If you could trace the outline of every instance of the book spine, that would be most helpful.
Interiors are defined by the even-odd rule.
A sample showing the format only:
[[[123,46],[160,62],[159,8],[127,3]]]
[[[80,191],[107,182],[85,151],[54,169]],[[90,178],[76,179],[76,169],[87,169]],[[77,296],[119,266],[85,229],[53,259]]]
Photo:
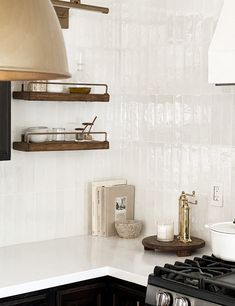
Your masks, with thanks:
[[[103,237],[107,237],[107,212],[106,195],[106,188],[104,187],[102,187],[101,204],[101,236]]]
[[[99,201],[98,194],[98,190],[97,186],[92,186],[92,235],[97,236],[98,234],[98,199]]]
[[[96,189],[98,188],[92,187],[92,234],[93,236],[97,236],[98,235],[97,226],[97,202],[98,200],[97,195],[97,191]]]
[[[102,232],[102,214],[101,216],[102,212],[102,191],[103,187],[98,187],[97,190],[97,235],[100,236],[101,236]]]

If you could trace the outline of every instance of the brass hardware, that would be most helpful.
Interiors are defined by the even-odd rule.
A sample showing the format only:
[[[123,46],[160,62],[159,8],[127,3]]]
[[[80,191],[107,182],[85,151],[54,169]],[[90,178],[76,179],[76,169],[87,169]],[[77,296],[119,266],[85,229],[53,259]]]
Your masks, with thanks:
[[[99,12],[104,14],[108,14],[109,13],[109,9],[105,7],[101,7],[97,6],[82,4],[80,0],[70,0],[70,2],[63,1],[59,0],[51,0],[61,25],[61,28],[64,29],[68,29],[69,27],[69,9],[79,9],[91,11],[95,12]]]
[[[28,85],[29,87],[32,84],[43,84],[47,86],[50,85],[62,85],[71,86],[69,85],[76,86],[88,86],[101,87],[105,87],[105,94],[109,93],[108,92],[108,85],[106,84],[99,83],[95,84],[91,83],[84,83],[66,82],[51,82],[31,81],[33,82],[29,82]],[[24,85],[22,85],[22,92],[26,91],[25,90]]]
[[[105,7],[95,6],[91,5],[83,4],[79,1],[73,1],[69,2],[58,0],[51,0],[53,5],[59,7],[71,8],[78,9],[86,10],[90,11],[99,12],[104,14],[108,14],[109,13],[109,9]]]
[[[58,17],[60,24],[62,29],[68,29],[69,27],[69,8],[57,7],[55,6],[54,8]]]
[[[179,237],[180,241],[184,243],[188,243],[192,242],[190,235],[190,208],[189,204],[198,204],[197,200],[193,201],[195,202],[190,202],[188,198],[189,197],[195,197],[195,191],[192,192],[192,194],[188,194],[183,191],[179,199]]]
[[[22,135],[22,142],[30,143],[30,136],[33,135],[74,135],[75,137],[74,141],[77,142],[76,139],[76,135],[81,134],[81,133],[82,132],[74,130],[76,131],[68,132],[46,132],[46,133],[26,132],[26,133]],[[90,135],[103,135],[106,142],[108,137],[107,132],[83,132],[84,138],[89,138]],[[87,140],[91,140],[89,139],[84,139]]]

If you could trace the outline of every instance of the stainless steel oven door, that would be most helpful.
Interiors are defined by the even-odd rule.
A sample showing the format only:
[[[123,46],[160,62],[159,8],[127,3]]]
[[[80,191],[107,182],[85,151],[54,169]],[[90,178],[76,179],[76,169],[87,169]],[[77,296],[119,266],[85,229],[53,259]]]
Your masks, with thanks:
[[[164,289],[160,288],[150,285],[148,285],[147,289],[146,300],[146,304],[150,306],[203,306],[223,306],[219,304],[216,304],[203,300],[192,297],[191,297]]]

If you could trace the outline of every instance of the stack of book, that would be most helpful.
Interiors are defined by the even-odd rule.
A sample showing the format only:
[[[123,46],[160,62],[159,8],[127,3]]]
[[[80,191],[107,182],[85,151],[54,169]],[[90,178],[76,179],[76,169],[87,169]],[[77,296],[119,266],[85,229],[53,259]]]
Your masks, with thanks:
[[[92,235],[96,236],[100,236],[107,237],[116,235],[115,225],[115,221],[130,219],[134,219],[134,211],[135,189],[134,185],[128,185],[126,180],[111,180],[107,181],[93,182],[92,185]]]

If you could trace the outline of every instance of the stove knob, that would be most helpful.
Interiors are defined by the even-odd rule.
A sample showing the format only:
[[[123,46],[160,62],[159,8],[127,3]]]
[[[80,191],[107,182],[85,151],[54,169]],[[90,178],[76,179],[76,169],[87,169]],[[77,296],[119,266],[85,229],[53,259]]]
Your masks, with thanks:
[[[184,297],[177,297],[175,300],[175,306],[190,306],[190,304],[188,300],[189,299],[187,299]]]
[[[170,306],[171,302],[171,295],[169,293],[165,292],[161,292],[157,294],[156,299],[156,306]]]

